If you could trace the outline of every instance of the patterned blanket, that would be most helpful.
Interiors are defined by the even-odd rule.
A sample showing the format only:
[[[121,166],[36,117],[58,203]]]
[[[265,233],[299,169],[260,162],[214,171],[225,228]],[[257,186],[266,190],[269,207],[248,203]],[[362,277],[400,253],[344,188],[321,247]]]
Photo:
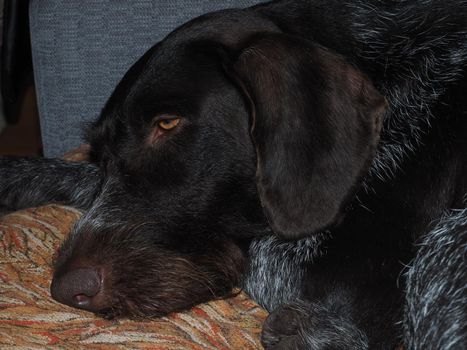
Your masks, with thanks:
[[[52,273],[51,263],[54,253],[76,219],[80,216],[80,212],[71,208],[53,205],[13,213],[0,218],[0,349],[169,349],[261,349],[259,338],[262,323],[267,313],[242,293],[234,298],[212,302],[195,307],[183,313],[176,313],[160,319],[142,321],[122,320],[108,321],[97,317],[90,313],[65,306],[54,301],[50,296],[49,289]]]

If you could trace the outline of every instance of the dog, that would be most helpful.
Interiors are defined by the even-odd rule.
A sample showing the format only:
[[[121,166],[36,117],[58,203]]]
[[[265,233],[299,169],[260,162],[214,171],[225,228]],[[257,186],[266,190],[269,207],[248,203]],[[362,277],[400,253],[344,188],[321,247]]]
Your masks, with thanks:
[[[11,210],[53,202],[74,206],[85,211],[58,252],[50,293],[59,302],[107,317],[156,317],[206,301],[230,295],[234,286],[241,286],[271,313],[263,327],[262,342],[266,349],[391,349],[403,343],[410,349],[461,349],[467,342],[466,322],[467,162],[467,0],[384,1],[282,0],[239,10],[226,10],[205,15],[184,24],[154,46],[126,73],[86,136],[90,146],[90,164],[67,163],[61,160],[5,157],[0,160],[1,206]]]

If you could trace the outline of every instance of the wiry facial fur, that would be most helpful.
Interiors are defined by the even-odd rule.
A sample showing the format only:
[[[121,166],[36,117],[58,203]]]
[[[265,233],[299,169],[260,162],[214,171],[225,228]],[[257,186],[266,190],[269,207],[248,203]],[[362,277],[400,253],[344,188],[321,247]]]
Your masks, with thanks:
[[[92,268],[97,270],[103,281],[100,292],[92,299],[99,305],[95,312],[107,318],[127,316],[132,317],[158,317],[174,311],[182,310],[206,301],[228,296],[239,283],[246,265],[245,257],[240,249],[233,241],[221,234],[206,233],[202,234],[193,229],[185,235],[173,234],[170,238],[158,234],[161,225],[170,225],[162,222],[150,209],[147,202],[136,194],[129,196],[125,183],[119,178],[110,176],[106,178],[95,201],[74,226],[69,238],[64,242],[55,261],[55,278],[59,280],[66,272],[84,268]]]
[[[62,248],[60,257],[56,264],[56,276],[60,277],[61,270],[91,266],[105,271],[105,283],[102,290],[104,300],[100,301],[100,308],[95,312],[107,318],[120,317],[154,317],[163,316],[171,312],[182,310],[206,301],[228,296],[239,281],[244,261],[234,245],[230,245],[224,240],[220,240],[217,245],[210,242],[208,247],[222,255],[217,257],[195,252],[183,254],[146,240],[140,229],[138,234],[132,234],[131,229],[125,232],[112,231],[106,232],[98,231],[99,238],[89,238],[92,234],[81,233],[76,239],[66,242]],[[84,255],[87,260],[81,260]],[[61,264],[67,258],[66,264]]]
[[[74,269],[91,267],[98,270],[103,276],[104,283],[98,295],[93,298],[99,302],[99,308],[95,312],[106,318],[121,317],[156,317],[165,315],[171,312],[182,310],[203,302],[231,295],[233,288],[238,285],[245,267],[244,257],[238,247],[229,240],[221,237],[211,239],[202,243],[202,248],[196,248],[202,238],[189,237],[193,242],[178,242],[178,244],[190,244],[194,249],[180,253],[177,246],[155,241],[151,233],[155,228],[150,222],[132,226],[101,227],[97,221],[78,222],[79,234],[72,234],[62,246],[55,264],[55,277],[60,278],[61,274]]]

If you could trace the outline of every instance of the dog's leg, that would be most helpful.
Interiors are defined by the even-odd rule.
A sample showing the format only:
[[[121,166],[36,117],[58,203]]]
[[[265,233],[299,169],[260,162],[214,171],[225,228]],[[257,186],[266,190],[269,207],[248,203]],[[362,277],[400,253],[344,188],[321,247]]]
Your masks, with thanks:
[[[454,211],[441,221],[437,227],[425,236],[414,261],[407,275],[407,300],[405,316],[405,340],[408,349],[465,349],[467,341],[467,209]]]
[[[300,283],[301,291],[298,302],[286,300],[283,305],[275,309],[270,315],[263,328],[262,340],[265,349],[394,349],[402,343],[402,321],[403,288],[399,288],[395,280],[400,270],[399,259],[380,259],[378,255],[372,259],[349,255],[344,259],[339,259],[340,251],[333,253],[328,249],[321,257],[317,255],[309,265]]]
[[[262,342],[266,350],[271,349],[277,350],[284,349],[337,349],[358,350],[369,348],[367,336],[356,327],[354,323],[318,302],[314,303],[300,301],[281,306],[269,315],[263,327],[262,338]]]
[[[307,273],[307,266],[312,264],[313,260],[322,255],[321,247],[323,241],[330,235],[326,233],[321,233],[295,241],[288,241],[280,240],[277,236],[272,235],[256,239],[250,244],[249,251],[249,269],[243,281],[243,288],[251,297],[268,311],[272,311],[282,304],[291,302],[302,297],[303,281]]]
[[[91,205],[101,181],[101,172],[97,166],[86,163],[72,163],[57,159],[8,157],[0,157],[0,206],[2,212],[36,206],[48,203],[55,203],[69,205],[81,209],[86,209]]]

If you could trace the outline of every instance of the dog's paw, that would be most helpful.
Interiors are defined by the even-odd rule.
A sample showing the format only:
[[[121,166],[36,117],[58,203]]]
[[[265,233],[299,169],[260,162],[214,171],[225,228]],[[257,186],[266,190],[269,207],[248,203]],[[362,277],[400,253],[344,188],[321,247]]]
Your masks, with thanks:
[[[279,307],[269,315],[264,324],[261,337],[261,341],[266,350],[272,349],[276,350],[283,349],[306,349],[305,344],[301,342],[300,335],[300,330],[303,326],[301,323],[306,320],[307,316],[301,308],[300,302],[293,304],[286,304]]]
[[[368,342],[367,337],[348,320],[330,311],[320,304],[299,301],[292,303],[283,305],[271,313],[264,324],[261,339],[263,345],[266,350],[272,350],[337,349],[344,349],[359,350],[368,348]]]

